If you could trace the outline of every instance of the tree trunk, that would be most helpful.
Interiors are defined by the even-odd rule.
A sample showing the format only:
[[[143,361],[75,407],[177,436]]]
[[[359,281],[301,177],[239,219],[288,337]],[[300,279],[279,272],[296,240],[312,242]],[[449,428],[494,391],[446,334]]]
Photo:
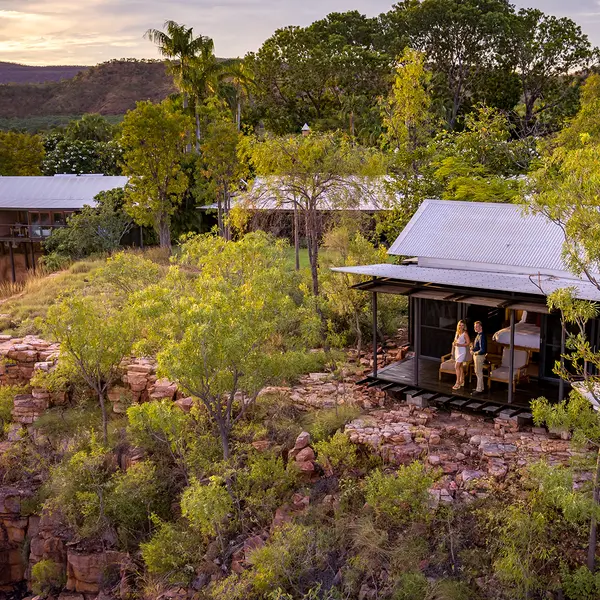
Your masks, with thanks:
[[[107,416],[105,402],[104,391],[98,391],[98,398],[101,410],[102,418],[102,424],[103,440],[104,444],[108,444],[107,420]]]
[[[224,237],[223,214],[223,203],[220,197],[218,198],[217,207],[217,212],[218,226],[219,234],[223,237]]]
[[[196,153],[199,154],[200,152],[200,141],[201,137],[200,128],[200,120],[197,106],[197,102],[196,101],[195,108],[195,116],[196,138]]]
[[[236,118],[237,132],[241,131],[241,97],[239,93],[238,94],[237,103]]]
[[[294,221],[294,238],[295,260],[295,270],[298,271],[300,270],[300,263],[299,250],[300,252],[299,243],[299,218],[297,206],[298,205],[294,204],[294,213],[293,217]]]
[[[158,220],[157,228],[157,232],[159,237],[159,243],[161,248],[166,248],[171,249],[171,239],[169,217],[165,214],[161,214]]]
[[[355,322],[357,337],[357,362],[359,362],[361,357],[362,347],[362,333],[360,325],[360,313],[357,311],[355,311]]]
[[[230,456],[229,440],[228,433],[226,429],[225,423],[220,423],[219,421],[218,425],[223,454],[223,457],[225,461],[229,460]]]
[[[597,520],[595,514],[592,514],[590,526],[589,543],[587,562],[587,565],[592,574],[595,570],[597,539]],[[595,471],[593,483],[593,510],[595,511],[598,506],[600,498],[600,491],[599,487],[600,479],[600,448],[597,454],[596,470]]]
[[[312,292],[315,297],[319,295],[318,267],[319,235],[316,210],[309,209],[305,214],[306,226],[306,234],[312,281]]]

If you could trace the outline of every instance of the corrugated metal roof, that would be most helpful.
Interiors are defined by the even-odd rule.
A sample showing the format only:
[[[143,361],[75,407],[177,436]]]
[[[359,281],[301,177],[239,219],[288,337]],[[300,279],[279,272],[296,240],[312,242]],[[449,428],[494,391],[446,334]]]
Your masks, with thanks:
[[[348,177],[345,184],[332,184],[330,194],[325,192],[320,201],[319,210],[355,210],[369,212],[374,212],[391,209],[395,201],[397,195],[390,192],[383,177],[371,178]],[[252,209],[261,210],[293,210],[294,202],[289,189],[287,189],[282,179],[274,176],[267,177],[257,177],[254,181],[250,190],[239,194],[239,201],[242,205]]]
[[[562,229],[541,215],[525,214],[522,206],[509,204],[432,200],[426,200],[391,247],[388,254],[403,256],[414,256],[427,258],[512,267],[511,272],[534,272],[567,271],[560,257],[564,240]]]
[[[430,268],[408,265],[375,264],[362,266],[333,268],[334,271],[344,272],[353,274],[388,278],[404,282],[430,283],[434,284],[503,292],[511,292],[544,296],[558,289],[569,287],[574,287],[576,296],[581,299],[593,301],[600,301],[600,291],[587,280],[556,277],[545,275],[536,276],[452,269]]]
[[[128,178],[124,176],[112,176],[92,175],[74,176],[56,176],[22,177],[0,176],[0,209],[56,209],[81,209],[85,204],[93,205],[95,196],[101,192],[123,187],[127,184]]]

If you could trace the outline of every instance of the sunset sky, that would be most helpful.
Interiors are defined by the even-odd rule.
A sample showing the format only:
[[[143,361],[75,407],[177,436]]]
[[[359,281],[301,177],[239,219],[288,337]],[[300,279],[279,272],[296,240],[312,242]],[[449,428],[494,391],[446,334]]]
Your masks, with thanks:
[[[28,64],[94,64],[114,58],[135,57],[157,58],[158,54],[149,42],[142,37],[145,30],[151,27],[160,28],[165,20],[170,19],[194,27],[194,32],[214,38],[216,55],[227,57],[243,56],[247,51],[254,50],[277,28],[287,25],[306,25],[330,12],[356,9],[368,15],[375,15],[390,9],[391,0],[172,0],[168,2],[164,0],[0,0],[0,61],[18,62]],[[579,23],[595,45],[600,45],[600,0],[530,0],[516,3],[519,7],[532,6],[559,16],[569,16]]]

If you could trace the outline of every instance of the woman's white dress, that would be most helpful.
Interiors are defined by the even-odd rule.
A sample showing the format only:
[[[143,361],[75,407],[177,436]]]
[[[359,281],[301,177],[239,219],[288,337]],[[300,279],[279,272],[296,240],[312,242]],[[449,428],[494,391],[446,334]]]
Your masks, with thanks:
[[[455,346],[455,350],[454,355],[455,362],[465,362],[467,357],[467,346]],[[465,333],[461,333],[455,340],[455,343],[460,344],[465,344],[466,342]]]

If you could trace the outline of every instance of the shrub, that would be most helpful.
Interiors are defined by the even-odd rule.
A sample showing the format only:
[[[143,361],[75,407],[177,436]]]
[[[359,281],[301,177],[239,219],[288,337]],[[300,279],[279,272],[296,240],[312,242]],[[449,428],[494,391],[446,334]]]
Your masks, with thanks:
[[[393,600],[424,600],[427,598],[428,584],[427,578],[421,572],[410,572],[401,574],[398,578],[397,584],[393,596]]]
[[[247,468],[238,472],[235,484],[235,494],[244,505],[248,517],[254,522],[260,524],[265,524],[271,519],[274,512],[294,487],[296,480],[296,473],[293,469],[287,470],[281,458],[272,453],[263,453],[253,452],[249,455]]]
[[[356,445],[350,441],[349,436],[338,430],[330,440],[323,440],[315,444],[315,449],[319,460],[327,463],[334,472],[342,472],[350,470],[356,467],[358,463],[358,453]]]
[[[200,538],[182,526],[165,522],[153,515],[152,519],[155,529],[153,536],[149,541],[140,545],[141,554],[147,569],[151,575],[158,575],[167,577],[169,581],[189,581],[195,574],[195,568],[204,552],[204,547]]]
[[[223,479],[216,477],[211,477],[210,482],[205,485],[197,480],[192,481],[191,485],[183,491],[181,502],[182,515],[188,520],[191,526],[205,536],[220,535],[221,529],[226,517],[233,509],[233,503],[231,497],[223,484]]]
[[[354,405],[346,404],[330,409],[326,409],[317,411],[310,415],[308,426],[307,428],[314,442],[328,439],[337,431],[341,429],[346,424],[356,418],[361,414],[360,408]]]
[[[126,547],[130,539],[139,539],[140,536],[149,531],[151,515],[159,510],[159,503],[161,499],[160,481],[156,476],[155,466],[150,461],[143,461],[131,465],[127,470],[115,473],[110,482],[110,488],[106,501],[107,515],[117,527],[122,542]]]
[[[25,393],[28,387],[24,386],[12,386],[0,386],[0,439],[4,437],[5,430],[12,422],[12,412],[14,405],[14,397],[19,394]]]
[[[300,581],[310,581],[313,585],[318,583],[315,579],[317,572],[327,567],[328,555],[331,549],[331,542],[324,528],[313,528],[297,524],[288,524],[276,530],[268,544],[255,550],[250,554],[249,561],[254,568],[250,573],[250,580],[256,592],[262,597],[267,593],[278,588],[285,592],[302,592],[298,589]]]
[[[63,569],[60,565],[53,561],[48,559],[44,559],[32,566],[31,573],[31,579],[32,591],[37,595],[46,595],[60,591],[66,582],[65,574]]]
[[[435,480],[425,469],[421,462],[416,461],[408,466],[401,466],[395,474],[385,474],[379,469],[375,470],[365,480],[366,502],[372,507],[378,517],[382,517],[396,525],[402,525],[417,521],[426,520],[430,517],[429,500],[429,491]]]
[[[586,567],[583,566],[575,571],[571,572],[564,569],[561,577],[563,589],[569,600],[594,600],[600,597],[600,572],[593,573]]]

